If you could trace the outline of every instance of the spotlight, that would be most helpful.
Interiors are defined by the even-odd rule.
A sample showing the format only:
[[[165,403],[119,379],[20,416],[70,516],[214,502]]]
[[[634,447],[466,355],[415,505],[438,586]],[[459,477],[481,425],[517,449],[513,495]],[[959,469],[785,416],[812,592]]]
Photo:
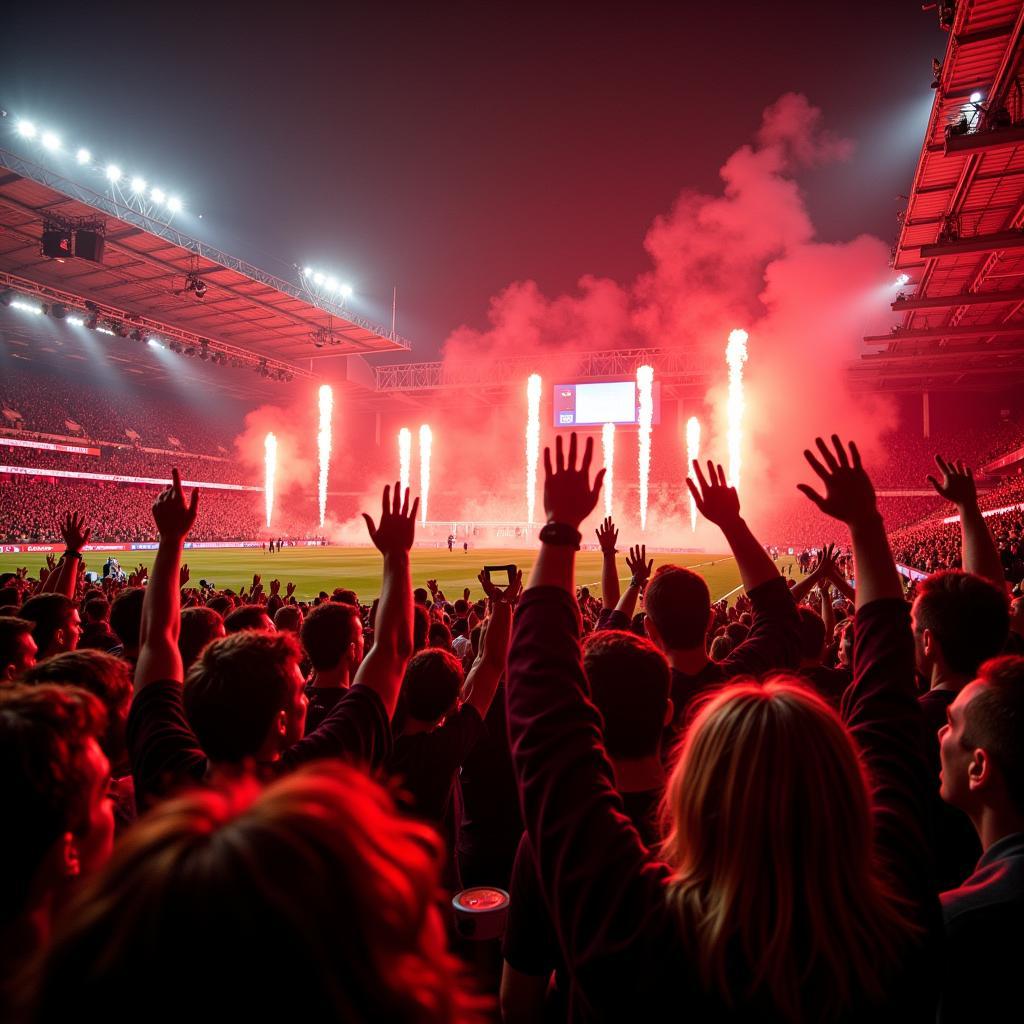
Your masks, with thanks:
[[[977,104],[982,101],[983,97],[981,92],[976,91],[971,94],[969,99],[972,104]]]
[[[86,323],[87,328],[91,330],[99,330],[98,323],[98,315],[96,312],[92,312]]]
[[[305,267],[302,272],[306,276],[310,276],[313,274],[313,270],[309,267]]]
[[[20,136],[26,139],[34,139],[37,133],[35,125],[30,121],[21,118],[17,124],[17,131]]]
[[[331,277],[327,277],[325,283],[328,290],[332,291],[337,291],[339,284],[335,278]]]
[[[106,177],[113,183],[119,182],[122,176],[121,170],[116,164],[111,164],[106,167]]]
[[[138,329],[132,330],[128,336],[130,340],[140,342],[143,340],[143,336],[142,331]]]
[[[894,283],[896,287],[902,287],[909,283],[910,279],[907,274],[899,274]]]
[[[81,317],[75,316],[70,316],[66,318],[66,323],[73,326],[78,327],[82,327],[85,325],[85,321]]]
[[[152,347],[161,348],[160,344],[158,340],[154,338],[148,338],[147,341],[147,345]]]
[[[127,327],[122,321],[111,321],[112,333],[119,338],[127,338],[129,333]]]
[[[193,289],[197,298],[202,299],[204,298],[208,290],[205,282],[201,279],[196,279],[194,282]]]
[[[61,303],[53,303],[49,310],[51,317],[57,320],[65,320],[67,311],[65,305]]]
[[[173,213],[181,212],[182,207],[182,201],[177,196],[171,196],[167,201],[167,208]]]
[[[95,330],[99,333],[102,333],[109,336],[114,336],[115,332],[107,327],[101,326],[97,326]]]
[[[41,142],[44,148],[52,152],[58,151],[61,146],[59,135],[51,131],[44,131],[41,136]]]
[[[42,315],[43,310],[41,308],[19,300],[16,300],[10,303],[11,307],[20,311],[34,315]]]
[[[319,286],[323,285],[325,280],[323,273],[316,272],[313,276],[315,284]]]
[[[145,192],[147,185],[146,180],[139,176],[134,176],[131,181],[131,190],[135,193],[140,194]]]
[[[151,190],[150,197],[153,203],[163,204],[166,198],[165,193],[159,188],[155,187]]]
[[[342,296],[347,299],[352,297],[353,293],[353,289],[351,285],[346,283],[341,286],[340,291]]]
[[[76,156],[77,162],[81,165],[88,165],[91,161],[91,154],[89,150],[83,147],[78,149]]]

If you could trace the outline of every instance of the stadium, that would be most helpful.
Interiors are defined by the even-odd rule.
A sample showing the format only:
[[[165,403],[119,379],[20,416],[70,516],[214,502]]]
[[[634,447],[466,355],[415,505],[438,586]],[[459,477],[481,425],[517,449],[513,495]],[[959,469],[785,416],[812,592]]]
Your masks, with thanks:
[[[204,989],[218,993],[200,1017],[262,1011],[341,1020],[652,1020],[678,985],[714,1019],[863,1020],[1003,1007],[1024,932],[1024,809],[1019,746],[1024,694],[1024,5],[1018,0],[950,0],[866,10],[848,64],[829,66],[847,36],[839,13],[800,5],[758,34],[753,4],[733,30],[720,13],[636,11],[629,26],[494,10],[447,27],[352,10],[313,28],[253,23],[253,46],[271,48],[287,86],[252,82],[223,13],[210,13],[210,46],[174,35],[190,85],[160,67],[134,98],[105,70],[77,97],[69,68],[41,89],[23,59],[0,79],[0,700],[3,790],[39,836],[4,862],[20,895],[4,901],[0,1012],[35,1022],[85,1007],[127,1018],[166,969],[189,979],[166,1007],[181,1016]],[[90,757],[105,762],[114,807],[104,842],[89,815]],[[248,856],[190,862],[200,838],[235,831]],[[283,963],[315,977],[301,999],[266,981]],[[351,28],[345,90],[326,72]],[[933,969],[943,942],[956,952],[944,980]],[[343,938],[327,912],[357,922]],[[683,36],[689,65],[669,71]],[[213,971],[218,942],[236,949]]]

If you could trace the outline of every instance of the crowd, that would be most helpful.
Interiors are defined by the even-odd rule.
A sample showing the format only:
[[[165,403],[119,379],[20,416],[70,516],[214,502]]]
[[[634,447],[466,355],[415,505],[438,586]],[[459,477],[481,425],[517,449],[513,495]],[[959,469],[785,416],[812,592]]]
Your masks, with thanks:
[[[277,579],[232,592],[194,585],[181,556],[217,494],[186,495],[178,474],[150,505],[159,547],[150,574],[86,585],[82,551],[109,513],[90,490],[60,524],[65,554],[36,578],[26,569],[0,577],[0,787],[15,825],[0,846],[5,881],[0,918],[0,1015],[7,1020],[189,1018],[431,1021],[654,1020],[671,1013],[715,1020],[880,1021],[984,1019],[1012,1008],[1024,938],[1024,620],[1020,596],[1010,603],[1003,560],[964,465],[941,462],[934,489],[959,515],[963,568],[934,573],[908,602],[871,484],[854,444],[821,441],[806,457],[818,483],[800,488],[839,541],[801,551],[800,572],[788,580],[748,526],[721,466],[687,483],[701,514],[720,529],[736,560],[745,594],[713,604],[703,577],[629,547],[622,588],[616,524],[605,518],[595,534],[603,556],[600,595],[575,586],[575,555],[602,488],[589,439],[580,453],[575,436],[545,454],[545,524],[530,578],[479,576],[479,591],[447,596],[433,579],[414,587],[410,565],[419,502],[385,488],[379,514],[363,518],[383,561],[377,595],[338,588],[305,602]]]

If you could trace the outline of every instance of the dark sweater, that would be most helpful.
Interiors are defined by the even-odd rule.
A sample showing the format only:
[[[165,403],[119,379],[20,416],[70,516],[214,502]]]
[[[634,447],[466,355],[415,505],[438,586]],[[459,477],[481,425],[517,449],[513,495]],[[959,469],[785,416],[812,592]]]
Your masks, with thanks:
[[[526,830],[536,859],[541,884],[571,976],[570,1020],[661,1020],[666,1007],[676,1007],[690,1019],[774,1019],[773,1008],[763,1003],[726,1008],[717,994],[704,991],[678,915],[665,898],[670,869],[647,850],[626,814],[601,745],[600,715],[587,698],[575,611],[571,597],[559,588],[544,587],[528,590],[518,607],[509,665],[507,697],[510,736]],[[934,1015],[936,983],[932,973],[942,926],[937,897],[930,881],[925,805],[929,783],[920,712],[914,693],[913,646],[907,606],[902,600],[882,600],[860,610],[857,622],[857,680],[846,696],[848,720],[874,784],[876,848],[896,890],[922,928],[921,940],[893,969],[882,1005],[852,1007],[847,1019],[921,1021]],[[751,969],[737,962],[733,976],[744,977]]]

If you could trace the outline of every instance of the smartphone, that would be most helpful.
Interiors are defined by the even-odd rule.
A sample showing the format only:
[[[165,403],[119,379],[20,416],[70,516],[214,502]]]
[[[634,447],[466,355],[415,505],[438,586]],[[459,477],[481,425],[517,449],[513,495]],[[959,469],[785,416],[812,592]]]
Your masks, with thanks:
[[[515,577],[518,567],[514,564],[508,564],[506,565],[498,565],[484,566],[483,570],[489,579],[494,573],[506,572],[508,577],[508,585],[511,585]]]

